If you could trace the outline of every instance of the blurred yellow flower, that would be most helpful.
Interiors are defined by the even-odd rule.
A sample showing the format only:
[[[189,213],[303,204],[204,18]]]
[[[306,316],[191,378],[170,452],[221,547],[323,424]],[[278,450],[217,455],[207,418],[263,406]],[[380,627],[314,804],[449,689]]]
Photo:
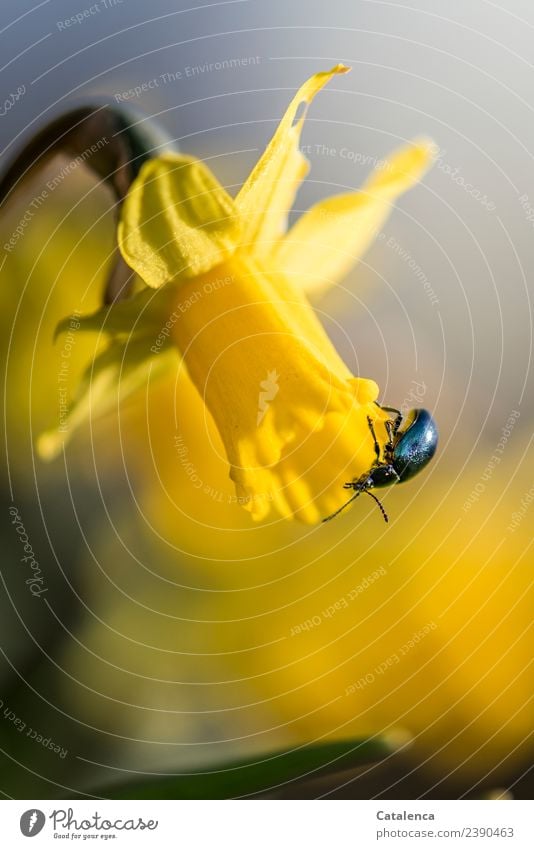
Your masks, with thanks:
[[[85,329],[100,330],[112,338],[111,345],[92,365],[69,419],[70,431],[87,418],[106,411],[116,403],[112,390],[116,385],[122,398],[144,384],[152,366],[167,367],[172,361],[171,343],[180,352],[189,374],[215,423],[225,448],[238,500],[256,519],[263,519],[273,507],[283,516],[313,523],[339,508],[344,500],[343,484],[366,473],[376,457],[368,420],[374,423],[379,444],[386,444],[388,414],[375,403],[380,390],[374,381],[353,376],[335,350],[307,298],[341,277],[364,249],[388,213],[395,198],[420,178],[432,159],[432,146],[422,139],[399,151],[372,177],[363,190],[332,197],[313,206],[286,235],[286,217],[308,166],[298,146],[305,116],[300,111],[334,75],[348,72],[348,67],[340,65],[309,78],[294,97],[264,153],[234,201],[202,162],[188,156],[168,153],[145,164],[125,200],[117,233],[122,256],[147,286],[132,298],[81,321]],[[42,457],[55,456],[65,437],[65,433],[46,433],[38,443]]]

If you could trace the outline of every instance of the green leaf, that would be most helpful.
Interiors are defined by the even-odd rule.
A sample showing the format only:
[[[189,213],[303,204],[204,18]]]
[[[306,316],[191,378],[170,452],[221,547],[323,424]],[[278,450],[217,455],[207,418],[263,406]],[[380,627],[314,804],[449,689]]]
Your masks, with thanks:
[[[378,738],[343,741],[320,744],[307,744],[288,750],[283,750],[249,759],[224,764],[210,770],[170,775],[156,775],[112,786],[95,792],[104,793],[104,798],[129,799],[220,799],[247,796],[269,791],[274,792],[286,783],[299,780],[316,778],[377,761],[390,755],[402,745],[406,745],[409,739],[404,733]]]

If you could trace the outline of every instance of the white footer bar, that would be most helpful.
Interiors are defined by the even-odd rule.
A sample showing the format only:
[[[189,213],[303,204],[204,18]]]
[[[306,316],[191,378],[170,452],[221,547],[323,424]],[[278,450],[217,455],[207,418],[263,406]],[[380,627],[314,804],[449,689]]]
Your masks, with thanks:
[[[9,801],[0,802],[0,845],[6,847],[31,846],[36,848],[71,844],[99,846],[185,847],[189,849],[306,849],[343,848],[366,849],[371,846],[419,849],[458,847],[505,849],[531,849],[534,845],[534,832],[531,803],[517,800],[457,801],[353,801],[346,800],[314,801],[230,800],[226,801],[45,801]]]

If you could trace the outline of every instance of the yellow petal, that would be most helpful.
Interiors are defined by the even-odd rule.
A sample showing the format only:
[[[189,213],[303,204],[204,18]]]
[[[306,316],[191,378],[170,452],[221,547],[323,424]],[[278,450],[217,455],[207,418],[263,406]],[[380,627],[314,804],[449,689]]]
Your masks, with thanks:
[[[360,191],[330,197],[314,206],[302,216],[275,249],[273,265],[277,270],[289,276],[295,284],[308,293],[320,293],[341,279],[356,262],[372,241],[390,212],[397,197],[410,188],[419,180],[432,162],[434,145],[423,139],[402,148],[391,156],[380,169],[375,170],[371,177]]]
[[[42,460],[53,460],[76,431],[85,424],[104,415],[145,385],[149,376],[155,378],[176,364],[176,351],[170,345],[171,329],[180,316],[172,311],[172,305],[176,300],[177,286],[169,285],[159,290],[145,289],[130,298],[102,308],[95,313],[77,318],[77,332],[97,334],[93,356],[86,369],[76,390],[72,403],[67,406],[67,389],[61,399],[58,427],[42,433],[37,439],[37,450]],[[55,336],[69,330],[70,325],[68,317],[57,325]],[[100,353],[100,341],[103,337],[111,343]]]
[[[119,246],[125,260],[149,286],[157,288],[179,276],[192,277],[206,272],[232,254],[239,241],[241,226],[234,202],[205,165],[195,158],[169,153],[147,162],[134,182],[123,205],[118,231]]]
[[[75,398],[68,409],[60,409],[60,418],[58,427],[45,432],[38,437],[36,447],[41,459],[47,461],[55,459],[77,430],[110,412],[117,409],[119,404],[171,368],[176,366],[176,352],[172,346],[161,350],[149,347],[152,337],[148,336],[131,339],[115,341],[89,364],[77,389]]]
[[[156,291],[145,288],[128,298],[102,307],[93,313],[79,317],[77,331],[84,333],[98,333],[114,339],[121,338],[138,339],[144,337],[150,347],[158,337],[167,320],[176,321],[178,316],[172,316],[172,305],[176,299],[177,286],[169,285]],[[56,327],[54,338],[69,330],[71,318],[66,316]]]
[[[333,76],[347,72],[351,69],[339,63],[329,71],[317,73],[301,87],[291,102],[274,135],[266,149],[237,196],[236,202],[244,220],[243,246],[253,248],[256,256],[266,255],[271,250],[273,241],[283,234],[287,214],[291,207],[296,193],[308,170],[307,160],[299,150],[299,142],[306,113],[306,109],[296,118],[302,103],[307,108],[316,95]]]

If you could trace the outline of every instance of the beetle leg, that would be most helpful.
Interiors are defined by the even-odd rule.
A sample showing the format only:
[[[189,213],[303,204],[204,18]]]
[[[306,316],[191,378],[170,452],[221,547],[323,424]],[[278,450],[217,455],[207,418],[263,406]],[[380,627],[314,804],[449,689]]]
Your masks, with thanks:
[[[395,418],[392,424],[393,430],[393,435],[396,434],[402,422],[402,413],[398,409],[390,407],[385,406],[381,408],[387,412],[393,413],[395,414]]]
[[[375,432],[373,423],[371,418],[367,415],[367,420],[368,424],[374,443],[374,448],[376,456],[376,463],[379,464],[380,462],[380,448]]]
[[[391,420],[387,420],[389,421],[384,422],[385,427],[388,437],[388,441],[384,447],[386,457],[390,460],[394,445],[393,440],[395,435],[395,431],[394,424]]]

